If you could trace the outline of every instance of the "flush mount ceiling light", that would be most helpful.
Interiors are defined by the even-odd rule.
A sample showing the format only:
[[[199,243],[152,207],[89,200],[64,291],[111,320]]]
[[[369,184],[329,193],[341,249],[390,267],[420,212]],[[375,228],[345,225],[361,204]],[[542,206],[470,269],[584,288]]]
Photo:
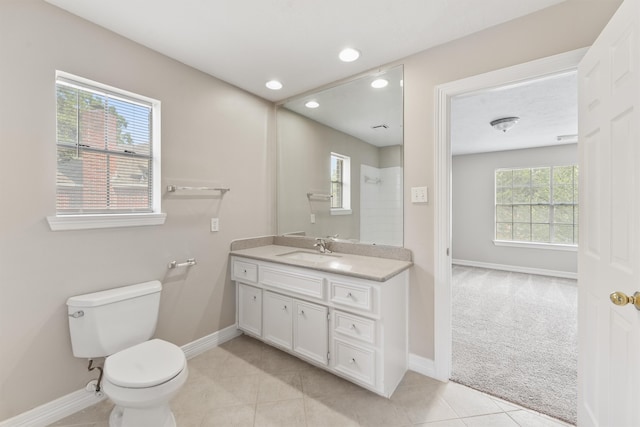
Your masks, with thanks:
[[[313,100],[306,102],[305,105],[307,108],[313,109],[318,108],[320,104],[316,101]]]
[[[388,85],[388,81],[385,79],[380,78],[373,81],[371,84],[372,87],[377,89],[386,87]]]
[[[499,131],[505,132],[510,129],[519,121],[520,117],[504,117],[491,121],[490,124],[493,128]]]
[[[267,82],[266,82],[265,86],[270,89],[273,90],[279,90],[283,87],[282,83],[276,80],[271,80]]]
[[[359,51],[353,48],[344,48],[339,54],[339,59],[344,62],[352,62],[358,59],[360,55]]]

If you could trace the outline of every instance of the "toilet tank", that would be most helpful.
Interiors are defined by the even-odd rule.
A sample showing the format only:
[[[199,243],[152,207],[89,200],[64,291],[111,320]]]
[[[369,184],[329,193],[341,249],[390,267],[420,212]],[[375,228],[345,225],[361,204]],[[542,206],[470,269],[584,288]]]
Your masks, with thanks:
[[[157,322],[162,285],[158,280],[72,297],[67,300],[70,333],[74,357],[85,358],[95,358],[107,356],[134,345],[148,340],[154,334]]]

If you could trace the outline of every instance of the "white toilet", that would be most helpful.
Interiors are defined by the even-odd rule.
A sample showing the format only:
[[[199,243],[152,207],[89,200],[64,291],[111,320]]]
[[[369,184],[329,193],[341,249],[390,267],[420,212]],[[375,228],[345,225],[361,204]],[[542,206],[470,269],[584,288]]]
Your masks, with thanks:
[[[106,356],[101,389],[116,405],[111,414],[109,422],[110,427],[175,427],[176,423],[168,403],[178,392],[187,379],[188,371],[185,355],[181,349],[174,344],[158,339],[149,340],[156,329],[162,285],[158,280],[72,297],[67,301],[72,349],[75,357],[92,359]]]

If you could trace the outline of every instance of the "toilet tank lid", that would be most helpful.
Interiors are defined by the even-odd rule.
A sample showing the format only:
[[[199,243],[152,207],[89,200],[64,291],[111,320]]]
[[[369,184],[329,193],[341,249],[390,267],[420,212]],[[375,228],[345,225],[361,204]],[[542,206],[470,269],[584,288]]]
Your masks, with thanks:
[[[70,297],[67,301],[67,306],[74,307],[94,307],[109,304],[114,302],[159,292],[162,290],[162,284],[157,280],[137,284],[77,296]]]

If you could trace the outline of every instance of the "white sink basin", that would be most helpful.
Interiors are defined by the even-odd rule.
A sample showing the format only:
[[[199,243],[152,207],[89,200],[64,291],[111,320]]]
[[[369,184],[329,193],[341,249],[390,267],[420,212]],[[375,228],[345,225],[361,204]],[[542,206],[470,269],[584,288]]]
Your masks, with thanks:
[[[295,252],[286,253],[277,256],[294,260],[310,262],[315,263],[321,263],[334,261],[341,256],[333,254],[326,254],[313,252],[301,251],[293,251]]]

